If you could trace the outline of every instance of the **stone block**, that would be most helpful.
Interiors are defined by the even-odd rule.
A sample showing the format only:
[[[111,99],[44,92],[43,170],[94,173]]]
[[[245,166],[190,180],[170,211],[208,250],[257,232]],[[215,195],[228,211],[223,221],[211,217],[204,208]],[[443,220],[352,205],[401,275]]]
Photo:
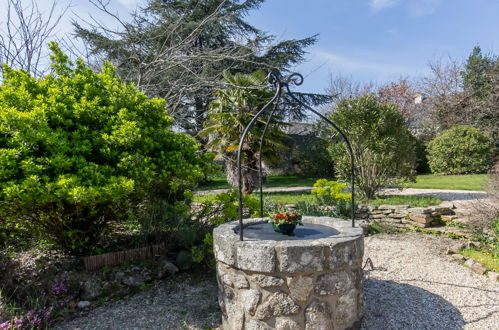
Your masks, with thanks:
[[[449,215],[443,215],[442,214],[441,219],[444,221],[448,222],[453,221],[459,218],[457,217],[459,216]]]
[[[256,274],[258,275],[252,275],[251,277],[251,281],[258,284],[261,288],[276,287],[280,286],[285,282],[282,278],[274,276],[270,276],[261,274]]]
[[[275,328],[277,330],[301,330],[301,328],[299,324],[295,321],[291,319],[287,318],[278,317],[277,319],[276,317]]]
[[[258,307],[256,312],[255,317],[260,320],[264,320],[268,319],[272,317],[281,316],[293,315],[298,313],[300,309],[299,305],[296,304],[290,296],[285,293],[281,292],[277,292],[272,295],[264,302]]]
[[[325,261],[324,246],[320,244],[314,244],[309,242],[309,243],[290,245],[282,245],[280,249],[280,255],[279,259],[280,263],[279,267],[281,272],[291,273],[298,272],[304,272],[321,271],[325,269],[324,265]]]
[[[270,243],[260,243],[246,242],[242,241],[237,246],[237,269],[262,272],[274,272],[276,269],[275,265],[276,263],[276,255],[274,245]]]
[[[355,322],[357,314],[357,292],[351,289],[350,291],[342,295],[338,298],[335,310],[334,317],[337,325],[349,325]]]
[[[328,303],[326,302],[315,299],[308,305],[305,311],[305,330],[333,330],[333,323],[330,321],[332,320],[331,309]]]
[[[487,269],[485,267],[478,263],[476,263],[472,265],[471,268],[474,272],[478,274],[483,275],[487,272]]]
[[[234,245],[231,239],[225,235],[214,230],[214,253],[216,260],[221,261],[229,265],[235,265],[236,257]]]
[[[394,213],[390,215],[391,218],[400,219],[405,218],[407,215],[406,214]]]
[[[294,277],[287,277],[287,285],[289,289],[292,299],[297,302],[302,303],[306,302],[309,296],[312,291],[314,284],[314,278],[309,276],[298,276]]]
[[[244,313],[241,313],[241,306],[238,305],[238,299],[236,298],[236,294],[234,290],[228,287],[221,287],[221,291],[219,287],[219,302],[221,306],[222,312],[225,312],[227,318],[224,323],[228,324],[223,328],[231,329],[240,330],[244,329],[244,325],[245,317]]]
[[[357,238],[357,239],[342,243],[334,244],[330,245],[330,249],[328,261],[329,265],[329,269],[333,270],[341,267],[350,266],[358,262],[363,257],[364,243],[362,237]]]
[[[245,310],[249,315],[254,315],[259,302],[261,297],[261,293],[258,290],[252,289],[248,290],[242,290],[240,293]]]
[[[371,214],[369,218],[374,219],[382,219],[386,217],[384,214]]]
[[[425,225],[429,225],[433,220],[433,219],[434,218],[429,215],[424,215],[426,216],[420,215],[421,216],[414,215],[410,215],[410,219],[414,221]]]
[[[453,253],[452,258],[455,260],[459,262],[463,262],[463,264],[466,260],[466,257],[462,256],[464,255],[458,254],[454,254]]]
[[[411,214],[417,215],[426,214],[431,214],[432,210],[433,209],[429,208],[418,207],[416,208],[411,208],[407,209],[408,213]]]
[[[339,271],[337,272],[324,274],[317,277],[316,286],[315,284],[314,291],[316,295],[321,296],[343,294],[352,288],[353,284],[353,279],[351,273],[347,271]]]
[[[247,319],[246,322],[244,329],[247,330],[271,330],[273,329],[266,324],[266,323],[252,319]]]

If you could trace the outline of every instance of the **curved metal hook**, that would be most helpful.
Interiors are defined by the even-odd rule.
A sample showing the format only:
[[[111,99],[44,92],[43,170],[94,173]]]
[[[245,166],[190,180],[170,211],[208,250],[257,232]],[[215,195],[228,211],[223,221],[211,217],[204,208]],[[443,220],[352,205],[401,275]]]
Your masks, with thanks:
[[[262,107],[252,119],[246,127],[242,134],[237,151],[238,189],[238,200],[239,228],[240,240],[243,240],[243,217],[242,186],[241,163],[241,152],[244,141],[250,129],[255,123],[260,116],[262,116],[269,106],[274,103],[274,107],[269,115],[260,140],[259,159],[260,200],[260,216],[263,216],[262,164],[261,159],[262,147],[265,135],[269,124],[273,116],[280,98],[281,89],[284,88],[291,98],[300,105],[311,111],[334,128],[342,137],[346,144],[350,155],[351,167],[351,188],[352,208],[351,213],[352,227],[355,227],[355,171],[353,150],[349,140],[345,133],[331,120],[297,98],[290,89],[288,85],[292,84],[298,86],[302,84],[304,80],[303,76],[298,73],[293,73],[282,79],[276,72],[270,72],[268,76],[269,83],[273,85],[276,90],[276,92],[270,101]]]
[[[241,152],[244,141],[250,129],[255,123],[260,116],[266,111],[268,107],[278,99],[281,91],[281,82],[277,74],[271,72],[269,74],[268,81],[273,85],[276,90],[276,92],[270,101],[262,107],[262,108],[250,121],[243,132],[241,136],[237,152],[237,160],[238,182],[238,206],[239,224],[239,228],[240,240],[243,240],[243,225],[242,221],[243,217],[242,187],[241,162]]]

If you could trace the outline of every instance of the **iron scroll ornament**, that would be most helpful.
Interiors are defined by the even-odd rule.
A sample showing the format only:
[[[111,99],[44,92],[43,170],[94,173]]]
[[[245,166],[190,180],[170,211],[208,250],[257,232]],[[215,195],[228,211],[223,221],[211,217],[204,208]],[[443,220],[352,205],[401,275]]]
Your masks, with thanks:
[[[290,83],[298,87],[303,83],[304,79],[302,75],[298,73],[293,73],[286,77],[282,78],[277,73],[271,72],[268,77],[268,81],[276,91],[271,100],[261,108],[251,120],[245,128],[240,139],[237,151],[238,190],[238,204],[239,230],[240,240],[243,241],[243,212],[242,189],[241,153],[245,138],[253,125],[255,124],[258,118],[262,116],[269,107],[273,105],[260,138],[259,153],[259,175],[260,197],[260,217],[263,217],[263,204],[262,155],[262,148],[267,130],[269,124],[277,108],[280,98],[282,92],[286,93],[289,97],[299,105],[315,114],[335,129],[341,136],[347,146],[349,152],[351,165],[351,197],[352,201],[351,216],[352,227],[355,227],[355,171],[353,151],[349,140],[345,133],[331,120],[297,98],[290,89]]]

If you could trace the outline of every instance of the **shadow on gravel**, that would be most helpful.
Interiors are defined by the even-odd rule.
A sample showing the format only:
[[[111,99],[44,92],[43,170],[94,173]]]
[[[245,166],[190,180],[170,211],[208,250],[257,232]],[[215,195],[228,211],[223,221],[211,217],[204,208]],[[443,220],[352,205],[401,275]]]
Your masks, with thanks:
[[[362,329],[461,329],[465,323],[459,311],[450,303],[441,297],[418,287],[413,286],[392,281],[388,281],[373,279],[366,279],[364,283],[365,303],[365,313],[362,323]]]

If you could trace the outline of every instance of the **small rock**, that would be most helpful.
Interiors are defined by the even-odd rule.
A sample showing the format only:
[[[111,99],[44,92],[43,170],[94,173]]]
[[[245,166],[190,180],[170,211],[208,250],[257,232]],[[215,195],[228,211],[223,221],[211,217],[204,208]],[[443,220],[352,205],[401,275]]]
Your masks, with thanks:
[[[439,207],[451,209],[456,209],[456,207],[454,203],[450,201],[443,201],[439,206]]]
[[[495,272],[490,272],[489,270],[488,274],[487,274],[490,279],[494,281],[499,281],[499,273]]]
[[[178,272],[179,271],[178,267],[168,260],[164,258],[163,258],[159,260],[158,264],[157,277],[161,278],[168,274],[174,274]]]
[[[458,254],[463,247],[462,243],[457,245],[454,245],[449,247],[447,250],[447,254],[451,255],[456,254]]]
[[[84,282],[83,285],[83,290],[82,295],[81,297],[86,300],[91,300],[97,297],[102,294],[103,285],[100,279],[92,277]]]
[[[469,259],[464,263],[466,267],[467,266],[471,268],[475,263],[476,265],[476,261],[473,259],[471,258]]]
[[[478,263],[475,263],[471,268],[474,272],[478,274],[483,275],[487,272],[487,269],[485,267]]]
[[[466,261],[466,257],[460,254],[452,254],[452,258],[460,262],[464,262]]]
[[[77,305],[77,307],[82,309],[90,306],[92,304],[88,301],[79,301]]]

